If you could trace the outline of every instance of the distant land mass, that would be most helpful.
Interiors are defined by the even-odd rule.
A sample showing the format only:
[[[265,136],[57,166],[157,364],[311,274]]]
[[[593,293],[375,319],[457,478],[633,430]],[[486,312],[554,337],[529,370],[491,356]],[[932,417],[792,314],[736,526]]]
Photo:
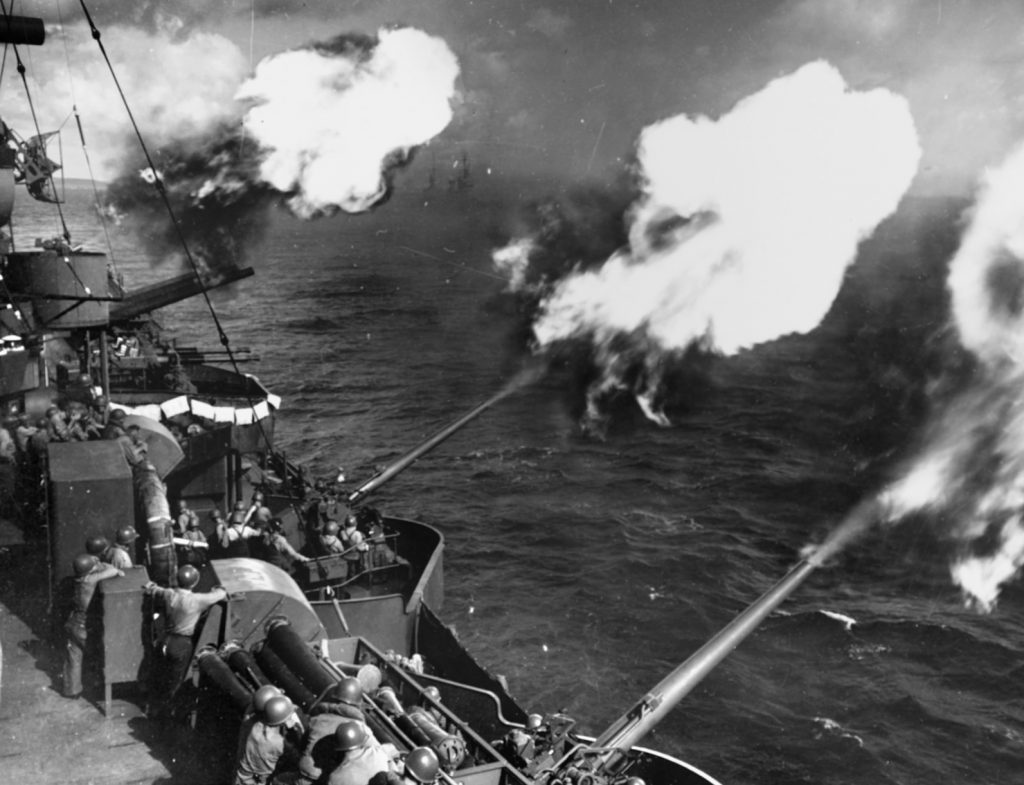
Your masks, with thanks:
[[[56,183],[58,190],[61,188],[72,189],[92,188],[94,182],[88,178],[70,177],[61,178],[57,176]],[[98,187],[106,187],[108,183],[101,181],[96,181],[95,184]]]

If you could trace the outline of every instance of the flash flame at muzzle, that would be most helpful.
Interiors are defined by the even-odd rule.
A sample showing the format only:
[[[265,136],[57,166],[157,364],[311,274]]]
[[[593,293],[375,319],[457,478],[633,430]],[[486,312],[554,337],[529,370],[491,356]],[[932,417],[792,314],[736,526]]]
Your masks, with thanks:
[[[666,358],[699,345],[726,356],[786,334],[814,329],[828,310],[860,243],[895,209],[916,172],[921,151],[907,101],[887,90],[850,91],[838,71],[825,62],[815,62],[772,82],[718,120],[677,116],[644,129],[637,146],[641,195],[628,211],[628,243],[598,268],[577,269],[554,284],[543,298],[532,330],[539,348],[578,338],[592,342],[607,361],[597,388],[623,384],[622,357],[639,354],[646,369],[659,368]],[[522,243],[499,255],[499,262],[519,280],[523,280],[521,257],[531,249]],[[651,373],[646,384],[633,390],[642,403],[654,401],[661,375]],[[605,349],[625,335],[639,350],[611,351]]]
[[[973,354],[977,366],[967,385],[936,411],[918,450],[881,495],[890,522],[897,522],[914,513],[922,513],[941,539],[954,545],[950,569],[953,581],[961,587],[967,604],[986,612],[994,608],[1002,585],[1014,577],[1024,562],[1024,376],[1024,208],[1019,197],[1024,190],[1024,149],[1022,145],[1000,166],[987,173],[957,253],[951,261],[948,281],[957,333],[963,346]]]
[[[107,194],[114,212],[128,221],[136,221],[151,255],[162,261],[176,249],[177,230],[172,226],[154,233],[163,198],[150,187],[158,180],[188,241],[196,244],[195,254],[210,268],[238,264],[262,236],[267,206],[282,199],[297,217],[308,219],[341,211],[363,212],[387,198],[393,170],[410,160],[415,150],[441,132],[452,119],[458,63],[445,41],[411,28],[381,30],[377,38],[345,35],[328,42],[267,57],[237,90],[238,117],[164,143],[153,155],[153,164],[135,159],[126,162],[126,174],[116,179]]]
[[[290,194],[288,204],[299,217],[308,218],[341,210],[360,213],[385,196],[389,169],[408,160],[412,150],[440,133],[452,119],[452,101],[459,69],[455,56],[443,40],[410,28],[381,30],[376,41],[346,37],[327,45],[277,54],[262,61],[249,81],[242,85],[237,97],[250,104],[243,121],[245,130],[260,146],[259,178],[278,191]]]

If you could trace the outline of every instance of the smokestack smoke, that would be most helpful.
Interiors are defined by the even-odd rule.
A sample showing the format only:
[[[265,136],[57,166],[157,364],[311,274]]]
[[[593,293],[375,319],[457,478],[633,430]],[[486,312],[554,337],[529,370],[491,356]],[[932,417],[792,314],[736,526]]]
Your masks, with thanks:
[[[918,511],[927,513],[933,527],[954,546],[951,575],[962,590],[967,604],[987,612],[995,606],[1001,586],[1015,576],[1024,560],[1024,410],[1020,391],[1024,388],[1024,210],[1019,199],[1024,187],[1024,146],[1020,146],[998,169],[986,173],[969,225],[951,265],[948,280],[955,323],[961,343],[979,363],[968,386],[939,410],[914,456],[879,498],[891,523]]]
[[[590,340],[603,374],[590,390],[591,402],[611,388],[630,389],[652,421],[668,424],[656,403],[666,361],[696,346],[727,355],[786,334],[814,329],[829,308],[860,243],[896,207],[916,173],[920,150],[907,102],[887,91],[850,92],[839,73],[827,63],[815,61],[747,98],[720,120],[677,116],[644,129],[638,145],[638,170],[642,193],[628,214],[628,243],[597,269],[576,271],[556,282],[543,299],[532,331],[540,351],[570,339]],[[515,282],[526,280],[523,265],[533,250],[520,240],[500,252],[499,260]]]

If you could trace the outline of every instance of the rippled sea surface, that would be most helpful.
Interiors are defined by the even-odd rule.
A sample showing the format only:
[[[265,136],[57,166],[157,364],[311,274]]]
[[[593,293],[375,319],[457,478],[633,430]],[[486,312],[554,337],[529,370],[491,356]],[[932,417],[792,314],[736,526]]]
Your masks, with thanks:
[[[800,547],[820,537],[877,484],[888,455],[911,437],[922,410],[913,393],[923,360],[919,341],[947,320],[941,274],[956,228],[957,210],[929,204],[906,213],[867,244],[822,328],[714,362],[700,392],[669,412],[674,425],[660,429],[623,404],[603,440],[582,434],[572,412],[570,379],[557,367],[545,380],[508,398],[379,491],[372,503],[392,514],[438,525],[447,538],[445,617],[482,664],[505,678],[528,711],[567,711],[589,732],[599,732],[798,560]],[[949,579],[941,549],[924,530],[907,527],[873,532],[814,575],[659,726],[647,742],[696,764],[726,783],[1008,783],[1024,781],[1024,673],[1020,665],[1024,593],[1011,585],[991,616],[966,610]],[[250,347],[261,359],[245,368],[283,398],[277,445],[326,476],[341,466],[355,483],[499,390],[516,372],[523,354],[510,338],[517,318],[499,297],[504,283],[489,275],[493,229],[514,199],[401,194],[372,213],[302,223],[276,210],[252,261],[256,276],[213,298],[233,347]],[[158,319],[183,344],[217,348],[217,336],[200,298],[160,312]],[[115,232],[116,262],[132,286],[178,272],[151,267]],[[69,204],[79,238],[103,247],[89,214],[85,190]]]

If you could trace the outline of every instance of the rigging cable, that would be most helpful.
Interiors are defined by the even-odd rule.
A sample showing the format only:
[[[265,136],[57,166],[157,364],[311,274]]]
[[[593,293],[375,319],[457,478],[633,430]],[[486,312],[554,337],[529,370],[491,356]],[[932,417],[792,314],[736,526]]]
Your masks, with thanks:
[[[218,338],[226,353],[233,369],[238,376],[249,378],[247,374],[242,374],[226,333],[216,312],[196,262],[189,247],[180,223],[176,216],[165,187],[144,140],[101,38],[101,32],[96,26],[84,0],[79,1],[93,38],[96,42],[105,61],[149,168],[153,175],[153,184],[169,216],[180,244],[208,309],[218,334]],[[269,449],[271,443],[260,420],[254,420],[262,441]],[[243,393],[251,409],[255,410],[255,404],[247,385]],[[290,499],[291,497],[290,487],[286,485]]]
[[[26,69],[21,59],[17,45],[12,44],[13,51],[17,62],[17,69],[21,77],[38,139],[42,137],[36,112],[29,88],[26,75]],[[64,240],[69,244],[71,240],[70,233],[59,201],[54,201],[59,216]],[[13,26],[11,11],[7,7],[5,0],[0,0],[0,8],[7,20],[9,26]],[[47,175],[52,191],[56,196],[57,191],[54,183],[52,171],[48,171]]]
[[[7,54],[10,44],[5,43],[2,60],[0,60],[0,83],[2,83],[3,77],[5,73],[6,64],[7,58]]]
[[[31,329],[25,315],[7,285],[2,273],[0,273],[0,293],[7,303],[2,309],[7,310],[12,310],[17,320],[27,329]],[[5,43],[2,59],[0,59],[0,87],[5,73],[9,44]],[[14,229],[9,217],[6,226],[12,227],[9,239],[11,252],[15,251]],[[11,329],[3,325],[8,333],[14,333]],[[7,144],[5,139],[2,144]]]
[[[94,197],[94,202],[103,232],[111,268],[116,279],[120,283],[121,277],[118,271],[105,214],[103,208],[84,135],[82,123],[77,107],[77,100],[74,87],[73,72],[68,44],[61,11],[61,4],[58,0],[57,5],[58,18],[60,26],[67,65],[69,89],[71,94],[73,106],[72,110],[76,123]]]

